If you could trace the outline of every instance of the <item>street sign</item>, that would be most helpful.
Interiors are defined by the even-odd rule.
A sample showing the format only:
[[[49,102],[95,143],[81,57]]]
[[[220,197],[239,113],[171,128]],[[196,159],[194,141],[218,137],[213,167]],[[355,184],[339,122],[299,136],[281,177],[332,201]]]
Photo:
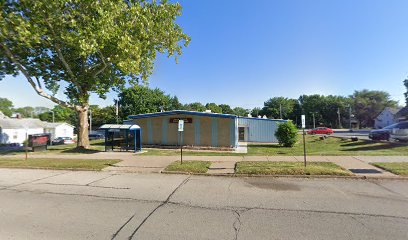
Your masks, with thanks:
[[[305,115],[301,115],[302,127],[304,130],[305,126]]]
[[[178,131],[180,132],[184,131],[184,120],[179,120],[178,123]]]

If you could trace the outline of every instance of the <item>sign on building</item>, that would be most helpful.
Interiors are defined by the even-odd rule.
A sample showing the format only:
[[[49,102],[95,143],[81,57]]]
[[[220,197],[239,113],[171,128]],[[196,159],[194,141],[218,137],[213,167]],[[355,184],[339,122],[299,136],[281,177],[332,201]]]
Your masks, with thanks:
[[[180,132],[184,131],[184,120],[179,120],[178,123],[178,131]]]

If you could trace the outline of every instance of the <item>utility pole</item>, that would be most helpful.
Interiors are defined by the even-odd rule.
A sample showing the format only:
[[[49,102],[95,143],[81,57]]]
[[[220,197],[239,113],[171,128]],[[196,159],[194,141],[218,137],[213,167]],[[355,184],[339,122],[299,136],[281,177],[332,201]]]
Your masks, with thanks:
[[[312,113],[313,119],[313,128],[316,128],[315,123],[315,113]]]
[[[339,126],[338,124],[339,128],[342,128],[341,123],[340,109],[339,107],[337,111],[338,116],[338,120]]]
[[[119,106],[118,100],[116,100],[116,120],[117,124],[119,124],[119,120],[118,116]]]
[[[282,107],[280,103],[280,119],[284,119],[282,117]]]
[[[352,112],[351,105],[349,105],[349,130],[352,131],[352,119],[351,121],[352,117]]]

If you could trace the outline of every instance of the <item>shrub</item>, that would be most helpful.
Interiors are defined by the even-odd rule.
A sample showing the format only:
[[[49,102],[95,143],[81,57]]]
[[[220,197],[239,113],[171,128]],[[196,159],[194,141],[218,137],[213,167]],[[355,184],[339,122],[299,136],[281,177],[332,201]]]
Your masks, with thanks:
[[[276,132],[275,135],[277,137],[279,144],[285,147],[293,147],[297,141],[298,130],[294,124],[290,121],[288,121],[284,123],[280,123]]]

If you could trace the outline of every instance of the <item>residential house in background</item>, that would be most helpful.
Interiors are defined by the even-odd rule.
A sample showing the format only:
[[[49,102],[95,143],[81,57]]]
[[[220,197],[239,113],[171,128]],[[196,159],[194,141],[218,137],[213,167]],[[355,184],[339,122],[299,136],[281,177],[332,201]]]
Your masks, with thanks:
[[[41,119],[27,118],[0,118],[0,144],[23,144],[26,139],[28,135],[34,134],[49,133],[51,134],[51,139],[59,137],[73,137],[73,133],[74,127],[66,123],[50,123],[39,120]]]
[[[26,119],[12,118],[5,118],[0,120],[0,143],[5,144],[12,144],[10,143],[19,144],[23,144],[26,139],[27,139],[27,135],[34,134],[44,133],[44,122],[38,119],[24,118]]]
[[[73,138],[74,136],[74,126],[71,125],[66,123],[50,123],[46,122],[44,128],[44,133],[50,133],[51,135],[51,139],[54,139],[60,137],[68,137]]]
[[[400,108],[396,108],[386,107],[375,119],[374,128],[379,129],[380,129],[398,122],[398,118],[396,117],[397,113],[402,109]]]
[[[396,113],[395,117],[398,122],[405,121],[407,121],[408,119],[408,107],[404,107],[402,108]]]

